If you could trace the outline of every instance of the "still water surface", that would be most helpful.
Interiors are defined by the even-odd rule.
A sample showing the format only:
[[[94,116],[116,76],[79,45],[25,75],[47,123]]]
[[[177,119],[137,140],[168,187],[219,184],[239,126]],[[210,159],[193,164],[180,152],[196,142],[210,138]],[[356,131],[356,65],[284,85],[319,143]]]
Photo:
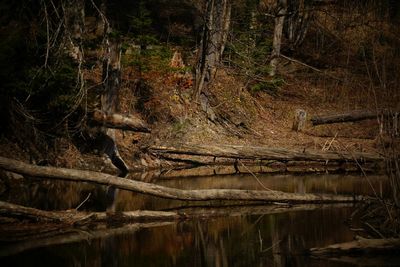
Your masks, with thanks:
[[[158,199],[124,191],[116,191],[114,205],[116,210],[153,209],[163,210],[180,208],[184,212],[221,212],[224,216],[174,222],[133,224],[122,226],[105,226],[101,229],[90,229],[86,232],[72,232],[59,238],[45,239],[19,243],[3,242],[0,247],[1,266],[240,266],[399,266],[400,258],[367,259],[363,261],[345,258],[339,260],[318,260],[304,255],[304,249],[353,240],[355,234],[346,223],[355,208],[351,205],[305,205],[286,210],[275,206],[257,206],[214,208],[207,207],[186,209],[182,208],[188,203]],[[1,193],[0,199],[45,209],[55,209],[76,207],[91,192],[90,200],[83,207],[89,210],[101,210],[108,204],[101,200],[107,196],[107,187],[59,182],[41,182],[35,179],[24,183],[10,181],[10,189]],[[291,192],[317,192],[322,193],[388,195],[387,181],[381,176],[370,176],[368,180],[361,176],[327,175],[298,176],[280,175],[260,175],[260,179],[267,188]],[[261,189],[259,183],[248,174],[234,176],[216,176],[192,178],[166,179],[157,179],[157,183],[167,186],[188,189],[219,188]]]

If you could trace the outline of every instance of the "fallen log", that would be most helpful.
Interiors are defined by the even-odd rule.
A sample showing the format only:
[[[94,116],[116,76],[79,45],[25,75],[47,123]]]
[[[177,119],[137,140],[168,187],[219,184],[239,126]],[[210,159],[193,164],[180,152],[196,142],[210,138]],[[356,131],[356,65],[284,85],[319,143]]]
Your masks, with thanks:
[[[114,220],[120,222],[154,221],[170,221],[184,218],[184,215],[178,214],[177,212],[151,211],[141,210],[120,212],[112,214],[108,214],[105,212],[79,212],[74,210],[62,211],[47,211],[0,201],[0,215],[10,217],[14,217],[32,219],[36,221],[57,222],[63,223],[69,225],[75,224],[76,225],[92,223],[104,222],[108,220]]]
[[[154,184],[131,180],[107,174],[97,172],[72,169],[32,165],[8,158],[0,157],[0,168],[8,171],[30,176],[34,177],[82,182],[89,182],[104,185],[112,185],[118,188],[144,194],[155,196],[162,198],[189,201],[229,200],[257,201],[272,202],[299,203],[328,203],[353,202],[363,200],[362,196],[333,195],[331,194],[310,194],[292,193],[270,190],[263,191],[259,190],[216,189],[198,190],[185,190],[166,187]]]
[[[97,223],[102,223],[110,221],[121,223],[125,223],[151,221],[173,221],[191,218],[218,217],[252,215],[269,214],[273,214],[285,212],[289,210],[293,211],[302,210],[310,210],[321,209],[330,205],[311,204],[291,205],[276,205],[272,204],[268,205],[234,206],[206,207],[201,206],[201,208],[188,206],[174,208],[169,211],[160,211],[142,210],[114,212],[96,212],[78,211],[74,209],[61,211],[48,211],[19,205],[7,202],[0,201],[0,216],[11,217],[15,217],[19,219],[37,222],[58,223],[62,223],[61,228],[67,225],[81,226],[82,225]],[[344,207],[352,204],[340,204]],[[17,241],[13,239],[11,240],[7,239],[7,241]],[[5,241],[2,236],[1,241]]]
[[[359,238],[353,241],[331,245],[326,247],[318,248],[311,248],[309,251],[311,255],[318,257],[324,257],[345,255],[358,254],[385,254],[393,252],[400,252],[400,238],[377,239],[373,239]]]
[[[313,126],[324,124],[338,123],[347,122],[352,122],[370,119],[375,119],[379,117],[379,116],[383,116],[387,117],[390,116],[394,116],[396,113],[391,112],[383,110],[377,111],[359,110],[355,110],[357,111],[351,111],[351,112],[335,114],[327,115],[321,115],[312,117],[311,120]]]
[[[115,113],[111,114],[107,114],[100,110],[94,110],[92,117],[92,123],[109,128],[125,130],[139,132],[149,133],[151,132],[148,126],[140,119],[132,115],[124,115]]]
[[[186,176],[185,172],[192,176],[197,176],[221,174],[249,173],[248,169],[255,173],[303,173],[338,172],[359,172],[361,166],[364,172],[376,171],[382,168],[378,162],[369,161],[365,163],[363,160],[355,161],[336,161],[332,160],[318,161],[304,161],[270,160],[248,159],[238,159],[195,155],[162,153],[156,156],[169,162],[164,165],[169,176]]]
[[[310,150],[293,150],[281,148],[276,148],[257,146],[244,146],[222,145],[212,145],[190,144],[181,144],[176,146],[153,146],[149,147],[148,151],[157,155],[168,155],[172,154],[202,156],[207,156],[217,158],[249,159],[256,160],[269,160],[292,161],[356,161],[373,161],[371,162],[383,161],[384,158],[378,154],[359,152],[339,152]]]

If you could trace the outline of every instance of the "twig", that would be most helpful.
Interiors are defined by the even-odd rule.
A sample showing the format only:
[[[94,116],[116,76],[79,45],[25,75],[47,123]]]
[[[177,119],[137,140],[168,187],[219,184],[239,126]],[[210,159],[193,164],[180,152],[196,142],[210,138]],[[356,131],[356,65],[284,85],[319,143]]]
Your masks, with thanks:
[[[328,141],[325,143],[322,149],[322,151],[328,151],[332,145],[332,144],[336,138],[338,134],[338,132],[336,132],[335,136],[333,138],[330,142],[328,146],[326,148],[326,144]]]
[[[282,240],[279,240],[273,244],[271,244],[273,245],[268,248],[265,248],[267,249],[260,251],[262,252],[266,252],[270,250],[274,247],[278,245]]]
[[[259,179],[248,167],[243,164],[241,160],[238,160],[238,162],[240,162],[243,167],[253,176],[263,189],[267,190],[268,191],[273,191],[273,190],[266,187]]]
[[[43,1],[44,9],[46,24],[46,34],[47,42],[46,49],[46,53],[44,67],[47,68],[48,61],[49,57],[50,43],[50,34],[49,23],[47,10],[47,6],[45,2],[46,1]]]
[[[92,193],[89,193],[85,200],[84,200],[74,209],[77,210],[90,198],[91,194]]]
[[[285,59],[293,62],[304,66],[309,68],[317,72],[322,73],[328,77],[338,81],[340,81],[342,82],[343,80],[339,78],[326,73],[326,72],[323,71],[307,64],[298,60],[288,57],[282,54],[279,54],[279,56]]]
[[[366,225],[372,230],[376,233],[382,238],[385,239],[386,237],[382,235],[379,231],[370,224],[367,222],[365,222],[365,226]]]

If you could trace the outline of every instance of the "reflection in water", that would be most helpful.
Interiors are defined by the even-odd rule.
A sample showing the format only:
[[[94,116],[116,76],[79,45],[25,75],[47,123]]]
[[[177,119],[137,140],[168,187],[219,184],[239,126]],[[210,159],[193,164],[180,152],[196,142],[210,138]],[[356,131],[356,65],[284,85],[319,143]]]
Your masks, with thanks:
[[[302,211],[296,211],[280,213],[193,220],[155,227],[135,228],[96,238],[78,242],[26,251],[16,255],[3,258],[2,262],[15,266],[22,266],[28,262],[30,267],[35,265],[46,266],[53,266],[56,261],[58,266],[227,266],[322,266],[346,266],[341,263],[327,261],[322,263],[305,256],[304,249],[319,246],[323,246],[337,242],[349,241],[353,238],[353,234],[343,222],[352,213],[352,207],[332,206],[326,206],[318,209]],[[43,262],[43,255],[46,255],[47,262]]]
[[[310,208],[303,206],[303,210],[294,209],[282,212],[267,212],[263,207],[246,212],[239,209],[216,218],[196,219],[166,224],[136,224],[124,226],[120,228],[89,229],[85,232],[74,232],[62,238],[63,242],[38,240],[25,243],[0,243],[0,255],[9,255],[1,258],[2,266],[170,266],[326,266],[363,266],[351,263],[347,258],[347,263],[332,261],[320,261],[304,256],[304,249],[352,240],[354,235],[343,222],[348,219],[354,208],[350,206],[334,205],[327,205]],[[50,182],[31,178],[27,183],[9,181],[10,189],[2,192],[0,199],[12,202],[40,208],[56,209],[76,207],[91,192],[91,198],[81,207],[88,210],[106,210],[110,211],[142,209],[167,209],[188,203],[169,200],[163,200],[109,187],[80,183]],[[259,176],[263,184],[269,188],[291,192],[320,192],[344,194],[373,194],[370,186],[364,177],[331,175],[293,176],[284,175],[274,176]],[[259,189],[259,186],[252,176],[240,175],[238,176],[204,177],[200,178],[160,180],[156,183],[167,186],[187,189],[224,188]],[[377,176],[369,178],[376,191],[383,196],[389,192],[386,179]],[[386,257],[386,262],[380,266],[390,266],[390,260]]]

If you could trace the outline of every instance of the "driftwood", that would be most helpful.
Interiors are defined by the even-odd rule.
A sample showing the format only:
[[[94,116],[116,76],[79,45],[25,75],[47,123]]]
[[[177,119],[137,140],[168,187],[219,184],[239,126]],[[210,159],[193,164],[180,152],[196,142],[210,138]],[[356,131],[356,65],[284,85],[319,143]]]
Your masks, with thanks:
[[[310,194],[292,193],[270,190],[263,191],[259,190],[214,189],[202,190],[186,190],[171,188],[153,184],[131,180],[93,171],[84,171],[72,169],[39,166],[28,164],[18,161],[2,157],[0,157],[0,168],[8,171],[30,176],[43,178],[96,183],[104,185],[112,185],[118,188],[144,194],[170,199],[190,201],[227,200],[259,201],[270,202],[301,203],[329,203],[352,202],[363,200],[361,196],[352,196],[323,194]]]
[[[357,240],[343,243],[340,243],[321,248],[311,248],[310,251],[311,255],[318,257],[324,257],[344,255],[359,254],[386,254],[392,252],[400,252],[400,238],[378,239],[374,239],[358,238]]]
[[[150,130],[144,121],[132,115],[123,115],[115,113],[111,114],[107,114],[103,111],[99,110],[95,110],[93,113],[92,119],[95,124],[105,126],[103,127],[109,128],[141,132],[149,133]]]
[[[258,160],[300,161],[356,161],[364,161],[379,162],[383,161],[383,157],[377,154],[356,152],[334,152],[311,150],[292,150],[280,148],[274,148],[258,146],[257,147],[251,146],[216,145],[183,144],[176,146],[153,146],[149,148],[150,152],[158,155],[171,154],[176,154],[206,156],[217,158],[247,159]]]

